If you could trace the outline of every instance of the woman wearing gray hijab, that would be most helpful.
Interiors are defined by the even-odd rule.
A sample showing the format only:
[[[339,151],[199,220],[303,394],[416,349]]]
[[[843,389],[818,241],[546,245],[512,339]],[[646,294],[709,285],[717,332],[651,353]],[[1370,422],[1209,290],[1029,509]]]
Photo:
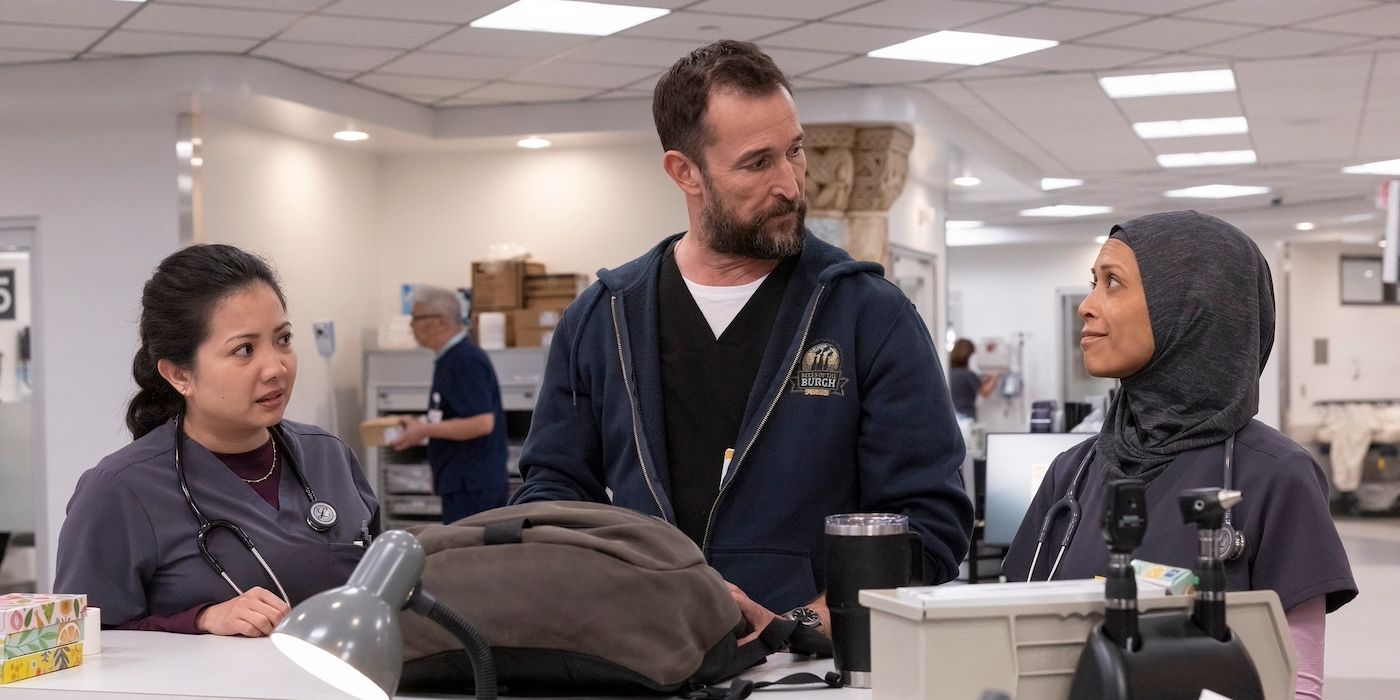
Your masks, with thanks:
[[[1275,307],[1269,267],[1257,246],[1237,228],[1217,218],[1189,210],[1148,215],[1114,226],[1092,269],[1092,292],[1077,310],[1085,322],[1081,344],[1089,374],[1120,379],[1121,385],[1099,435],[1058,456],[1043,480],[1003,563],[1010,581],[1087,578],[1106,574],[1108,554],[1097,526],[1102,520],[1106,482],[1131,477],[1148,482],[1148,528],[1137,558],[1190,569],[1196,565],[1196,530],[1181,524],[1176,495],[1185,489],[1223,485],[1227,448],[1232,448],[1232,488],[1244,494],[1230,515],[1241,545],[1225,563],[1228,590],[1274,589],[1286,612],[1299,654],[1298,698],[1321,697],[1324,615],[1343,606],[1358,594],[1348,561],[1328,509],[1328,480],[1308,452],[1275,430],[1253,419],[1258,409],[1259,380],[1274,341]],[[1082,464],[1084,472],[1075,494],[1082,513],[1079,529],[1063,552],[1060,548],[1070,517],[1062,510],[1054,514],[1043,546],[1038,546],[1041,529],[1056,502],[1065,496]]]

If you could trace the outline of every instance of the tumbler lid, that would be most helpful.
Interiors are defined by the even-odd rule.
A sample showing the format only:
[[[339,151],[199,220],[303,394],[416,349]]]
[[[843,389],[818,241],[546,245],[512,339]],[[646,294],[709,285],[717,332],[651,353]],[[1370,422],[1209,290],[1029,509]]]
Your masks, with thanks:
[[[825,533],[829,535],[861,536],[901,535],[908,532],[908,520],[906,516],[899,514],[875,513],[851,513],[825,516]]]

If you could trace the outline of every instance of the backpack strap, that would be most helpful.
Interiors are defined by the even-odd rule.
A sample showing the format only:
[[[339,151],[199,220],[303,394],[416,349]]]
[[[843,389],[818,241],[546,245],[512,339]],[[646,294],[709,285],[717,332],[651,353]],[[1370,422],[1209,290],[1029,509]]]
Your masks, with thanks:
[[[832,671],[822,676],[807,672],[795,673],[773,681],[756,682],[743,679],[735,679],[728,688],[720,687],[706,687],[685,695],[692,700],[743,700],[756,691],[776,686],[790,686],[822,684],[827,688],[835,689],[842,687],[839,673]]]
[[[491,523],[485,526],[483,536],[485,545],[514,544],[520,544],[523,540],[523,530],[532,526],[531,521],[527,518],[515,518]]]
[[[738,648],[725,676],[737,675],[743,671],[764,662],[767,656],[789,647],[806,650],[809,645],[800,643],[808,634],[814,634],[824,639],[826,646],[826,656],[830,656],[830,641],[818,632],[809,629],[792,619],[777,617],[754,639]],[[775,685],[796,685],[822,683],[829,687],[841,688],[840,675],[832,671],[824,677],[805,672],[793,674],[774,681],[755,682],[743,679],[734,679],[729,687],[705,686],[694,688],[683,693],[683,697],[692,700],[743,700],[755,691]]]

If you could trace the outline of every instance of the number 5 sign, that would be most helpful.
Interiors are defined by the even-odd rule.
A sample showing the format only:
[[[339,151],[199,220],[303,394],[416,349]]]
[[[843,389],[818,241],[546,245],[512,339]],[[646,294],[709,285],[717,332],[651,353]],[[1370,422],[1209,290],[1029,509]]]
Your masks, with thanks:
[[[15,272],[12,268],[8,270],[0,270],[0,320],[14,320],[16,316],[15,289]]]

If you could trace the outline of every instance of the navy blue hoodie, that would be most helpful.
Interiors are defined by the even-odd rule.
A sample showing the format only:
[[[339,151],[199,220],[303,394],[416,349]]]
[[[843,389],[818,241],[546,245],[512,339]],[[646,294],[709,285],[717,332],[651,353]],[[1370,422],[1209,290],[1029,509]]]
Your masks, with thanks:
[[[809,234],[783,298],[744,416],[733,460],[723,479],[701,546],[712,566],[765,607],[780,612],[808,603],[824,591],[823,519],[828,514],[859,512],[904,513],[923,540],[925,578],[940,583],[954,577],[969,545],[973,511],[960,479],[964,448],[932,339],[909,300],[883,277],[880,265],[858,261]],[[525,482],[513,501],[578,500],[611,503],[676,521],[670,500],[659,354],[658,285],[663,253],[681,234],[667,238],[644,256],[613,270],[601,270],[595,283],[570,306],[556,328],[542,387],[520,463]]]

